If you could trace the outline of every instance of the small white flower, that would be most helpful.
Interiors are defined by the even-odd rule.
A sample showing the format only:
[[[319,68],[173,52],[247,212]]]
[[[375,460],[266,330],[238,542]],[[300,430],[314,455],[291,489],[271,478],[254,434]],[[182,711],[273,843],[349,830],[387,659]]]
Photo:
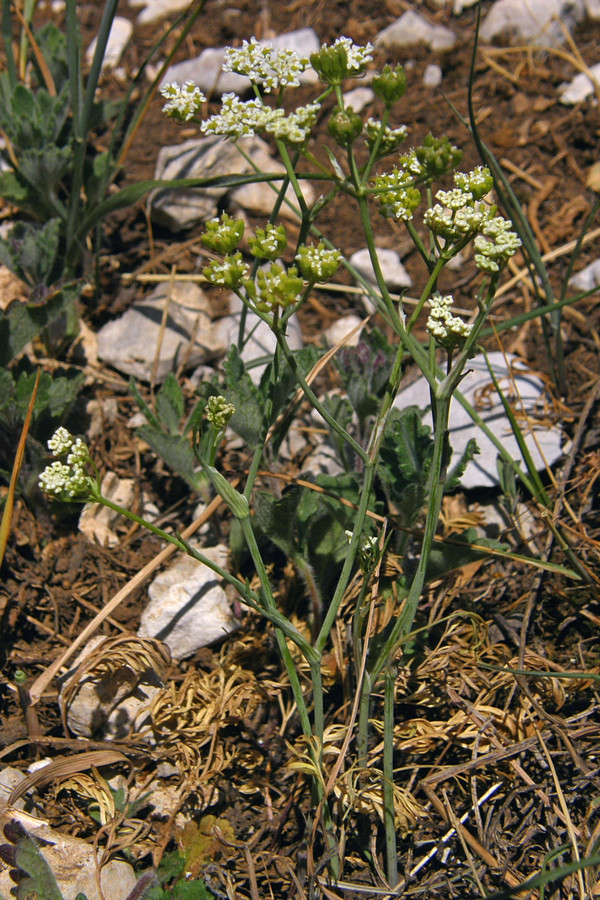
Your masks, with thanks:
[[[429,301],[430,313],[427,323],[427,330],[437,342],[448,350],[452,350],[463,345],[471,332],[473,325],[465,323],[461,318],[452,315],[451,310],[454,301],[451,295],[443,296],[436,292]]]
[[[73,436],[61,425],[55,432],[53,436],[47,442],[48,449],[56,456],[60,456],[67,452],[70,449],[74,442]]]
[[[337,48],[341,45],[345,46],[347,57],[347,68],[352,71],[357,71],[366,68],[368,62],[372,60],[372,52],[374,48],[372,44],[368,43],[364,46],[355,45],[350,38],[345,37],[341,37],[333,43],[332,48]],[[323,50],[328,46],[323,44]]]
[[[268,121],[282,111],[270,109],[256,99],[242,101],[233,93],[227,93],[222,96],[222,103],[221,112],[212,116],[201,124],[201,132],[222,135],[234,141],[245,136],[254,136],[256,132],[264,129]]]
[[[164,85],[160,90],[161,95],[167,100],[163,107],[163,113],[182,121],[188,121],[195,116],[206,101],[206,97],[193,81],[188,80],[181,86],[175,81]]]
[[[295,50],[284,48],[276,50],[267,43],[260,42],[253,36],[250,41],[244,41],[240,49],[227,48],[223,70],[247,76],[253,83],[262,86],[266,93],[285,87],[299,86],[299,76],[309,66],[309,58],[300,56]]]

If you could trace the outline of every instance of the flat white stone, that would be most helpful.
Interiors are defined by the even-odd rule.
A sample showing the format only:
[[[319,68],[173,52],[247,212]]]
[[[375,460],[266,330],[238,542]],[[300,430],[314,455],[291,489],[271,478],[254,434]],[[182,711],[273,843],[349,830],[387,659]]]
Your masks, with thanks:
[[[15,788],[24,780],[26,776],[21,770],[11,766],[6,766],[0,772],[0,811],[5,809],[8,803],[8,799]],[[15,808],[24,809],[24,800],[20,797],[15,803]]]
[[[247,338],[240,355],[246,365],[262,357],[272,358],[277,344],[275,336],[271,328],[256,314],[248,309],[244,333]],[[230,294],[230,315],[220,320],[216,325],[218,340],[227,350],[234,344],[238,344],[238,339],[243,303],[236,295]],[[303,345],[300,323],[295,313],[289,319],[287,325],[287,341],[292,350],[299,350]],[[267,364],[261,364],[247,369],[248,373],[255,384],[259,383]]]
[[[590,74],[595,78],[596,86],[587,74],[582,72],[575,76],[571,82],[562,84],[559,88],[559,94],[561,102],[566,105],[574,105],[582,101],[595,92],[600,84],[600,63],[590,67]]]
[[[100,877],[101,894],[97,882],[98,866],[103,850],[95,851],[93,846],[85,840],[55,831],[44,821],[17,809],[11,808],[4,811],[0,817],[1,831],[10,822],[19,822],[26,831],[40,839],[40,851],[53,873],[63,900],[74,900],[81,893],[89,900],[125,900],[136,886],[137,880],[132,866],[124,861],[113,859],[102,866]],[[15,884],[10,875],[10,867],[4,865],[0,874],[0,897],[13,897]]]
[[[360,86],[348,92],[343,95],[344,101],[346,108],[351,108],[356,113],[362,112],[368,105],[374,101],[375,97],[374,91],[370,87]]]
[[[125,49],[130,39],[133,29],[132,23],[126,18],[117,16],[113,21],[108,40],[102,64],[102,70],[114,69],[118,64]],[[87,50],[86,55],[86,62],[91,66],[97,43],[97,38],[94,38]]]
[[[337,320],[325,330],[325,337],[329,346],[335,346],[344,340],[351,332],[355,332],[349,339],[345,341],[344,346],[353,347],[359,343],[361,330],[360,327],[364,321],[356,315],[346,315]]]
[[[442,70],[440,66],[436,64],[428,64],[423,75],[423,82],[426,87],[436,87],[442,82]]]
[[[461,14],[464,9],[469,8],[475,5],[479,0],[454,0],[453,9],[453,14],[457,15]]]
[[[176,370],[185,356],[187,367],[191,369],[222,352],[222,346],[215,344],[216,334],[212,326],[209,302],[202,290],[192,282],[174,282],[170,289],[168,283],[161,284],[142,300],[137,301],[119,318],[109,322],[98,331],[98,357],[122,372],[141,380],[150,381],[158,351],[158,359],[155,376],[157,382],[163,382],[168,373]],[[166,326],[161,338],[161,322],[168,296],[169,302]],[[193,334],[196,338],[190,350],[190,344]]]
[[[586,291],[600,287],[600,258],[587,266],[570,279],[569,284],[570,288],[577,291]]]
[[[156,638],[167,644],[174,659],[179,660],[190,656],[199,649],[223,638],[238,629],[239,623],[232,612],[219,576],[202,563],[186,555],[181,555],[170,567],[155,578],[149,589],[150,601],[142,614],[138,636]],[[224,545],[207,548],[192,544],[214,562],[223,567],[227,566],[228,550]]]
[[[387,286],[392,289],[397,288],[409,287],[413,284],[410,276],[401,262],[399,255],[396,251],[382,248],[376,248],[377,255],[384,279]],[[368,249],[364,248],[351,255],[349,263],[366,279],[374,284],[377,284],[374,270],[371,261]]]
[[[496,0],[481,26],[481,37],[483,41],[490,42],[500,38],[507,38],[517,41],[526,41],[539,46],[557,46],[565,42],[565,38],[561,22],[570,32],[576,24],[583,20],[585,12],[583,0],[517,0]]]
[[[145,8],[137,16],[137,23],[141,25],[149,24],[158,20],[168,15],[173,16],[185,10],[190,4],[190,0],[129,0],[129,5],[133,7],[138,7],[142,6]]]
[[[378,33],[375,39],[375,46],[391,49],[412,46],[423,43],[434,51],[446,51],[452,49],[456,42],[456,35],[451,29],[440,25],[433,25],[421,15],[415,11],[410,9],[405,12],[394,22]]]
[[[285,171],[283,164],[272,157],[268,144],[259,137],[243,138],[236,144],[217,136],[208,136],[161,149],[158,154],[154,178],[169,180],[185,178],[215,178],[221,176],[247,174],[253,170],[238,148],[242,149],[262,172],[282,175]],[[151,192],[148,202],[152,219],[176,232],[208,220],[216,214],[218,200],[228,194],[232,202],[258,213],[271,214],[276,195],[267,182],[245,184],[231,190],[226,186],[220,185],[198,188],[162,189]],[[282,215],[295,218],[297,206],[295,195],[291,185],[285,196],[292,206],[292,210],[285,202],[282,206]],[[314,191],[308,182],[303,182],[302,187],[307,203],[313,203]],[[277,188],[281,181],[276,181],[272,184]]]
[[[450,467],[457,462],[470,439],[475,437],[480,451],[467,466],[461,482],[466,489],[498,486],[496,447],[474,422],[457,400],[453,398],[450,415],[450,443],[453,451]],[[479,356],[468,362],[466,375],[460,385],[460,390],[514,459],[521,460],[520,450],[501,402],[495,392],[484,356]],[[507,360],[512,367],[518,396],[516,396],[502,352],[493,352],[488,355],[502,389],[515,410],[521,410],[521,402],[527,413],[532,416],[544,406],[544,386],[542,380],[530,373],[521,361],[508,353]],[[536,467],[541,470],[557,461],[562,454],[562,433],[559,427],[545,427],[535,430],[535,439],[524,422],[523,434]],[[431,425],[429,386],[425,378],[419,378],[415,383],[400,391],[393,405],[402,410],[412,405],[427,411],[423,418],[425,424]]]

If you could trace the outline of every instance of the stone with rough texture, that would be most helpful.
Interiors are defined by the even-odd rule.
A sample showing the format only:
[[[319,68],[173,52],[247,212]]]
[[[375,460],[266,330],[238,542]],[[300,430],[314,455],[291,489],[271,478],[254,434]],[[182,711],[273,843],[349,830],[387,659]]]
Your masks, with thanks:
[[[112,548],[119,544],[119,538],[113,529],[118,522],[123,520],[120,514],[101,504],[95,503],[90,503],[85,505],[79,517],[78,528],[90,541],[96,543],[100,546]],[[134,500],[136,483],[134,479],[120,479],[114,472],[108,471],[102,480],[101,489],[103,494],[106,498],[124,508],[129,508]]]
[[[118,370],[139,380],[150,381],[153,373],[157,383],[162,382],[170,372],[174,372],[184,360],[189,370],[222,353],[222,347],[215,345],[216,335],[212,326],[208,299],[198,286],[190,282],[174,282],[170,287],[168,283],[161,284],[142,300],[137,301],[119,318],[109,322],[98,331],[98,356],[102,361],[111,365]],[[163,313],[168,298],[168,310],[164,331],[160,332]]]
[[[120,16],[116,16],[112,24],[105,52],[102,63],[102,70],[114,69],[117,66],[133,32],[133,24],[127,19]],[[89,47],[86,53],[86,62],[91,65],[96,47],[97,42],[97,38],[94,38]]]
[[[329,346],[335,346],[343,341],[345,346],[352,347],[357,345],[360,339],[361,327],[363,320],[355,315],[346,315],[337,320],[330,326],[326,330],[324,335]],[[346,340],[344,340],[351,332],[355,333]]]
[[[12,766],[6,766],[0,772],[0,811],[4,810],[8,804],[8,800],[12,792],[26,777],[22,771]],[[24,800],[21,798],[15,801],[14,807],[20,809],[24,808]]]
[[[265,356],[271,358],[275,350],[277,342],[272,329],[255,313],[249,310],[246,317],[245,332],[247,338],[240,355],[246,366],[258,359]],[[237,296],[232,294],[230,298],[230,315],[220,320],[217,324],[218,341],[228,349],[238,342],[241,314],[243,303]],[[299,350],[303,345],[300,323],[295,314],[289,318],[287,325],[287,337],[288,343],[292,350]],[[267,364],[261,364],[247,369],[248,373],[255,384],[259,383]]]
[[[497,471],[497,449],[457,400],[453,398],[450,415],[450,442],[453,452],[450,467],[456,463],[471,437],[476,439],[480,452],[468,464],[461,480],[462,486],[468,489],[483,487],[496,487],[499,483]],[[479,356],[468,362],[464,379],[460,382],[460,390],[514,459],[521,460],[521,454],[502,404],[495,392],[484,356]],[[507,358],[512,368],[517,396],[508,373],[504,356],[501,352],[491,352],[488,356],[505,395],[515,410],[521,411],[521,401],[534,423],[537,410],[541,417],[545,406],[545,389],[541,379],[530,373],[526,366],[514,356],[508,353]],[[541,470],[557,461],[562,454],[562,433],[560,428],[544,425],[531,434],[526,425],[522,423],[524,437],[536,467]],[[425,411],[430,405],[429,385],[423,377],[400,392],[393,404],[400,410],[414,405]],[[425,424],[431,425],[431,416],[429,411],[422,417]]]
[[[600,63],[590,67],[589,71],[594,80],[589,77],[587,73],[582,72],[575,76],[571,82],[565,83],[559,87],[559,94],[561,102],[566,105],[575,105],[598,91],[600,84]]]
[[[419,13],[410,9],[405,12],[394,22],[378,33],[375,39],[375,46],[391,49],[412,46],[422,43],[434,51],[447,51],[452,49],[456,42],[456,36],[452,30],[444,26],[438,25],[433,25]]]
[[[149,589],[150,602],[143,611],[138,635],[142,637],[154,637],[167,644],[174,659],[179,660],[190,656],[201,648],[217,641],[238,629],[239,623],[232,612],[219,576],[202,563],[189,556],[180,556],[170,567],[155,578]],[[223,567],[227,566],[228,550],[224,545],[207,548],[192,544],[214,562]]]
[[[557,46],[565,42],[563,26],[569,31],[584,19],[585,12],[583,0],[513,0],[496,0],[483,22],[481,28],[481,39],[486,42],[508,38],[515,41],[526,41],[539,46]]]
[[[161,148],[158,154],[154,178],[169,180],[184,178],[212,178],[229,175],[242,175],[254,171],[251,165],[238,150],[237,144],[250,158],[260,171],[282,175],[285,171],[283,164],[272,157],[268,144],[259,137],[243,138],[236,144],[214,135],[190,140],[174,146]],[[216,215],[218,201],[231,190],[225,185],[197,188],[161,189],[152,192],[148,201],[152,219],[176,232],[208,220]],[[233,188],[230,193],[230,200],[247,209],[266,214],[271,213],[276,195],[268,183],[260,182]],[[307,203],[311,204],[315,193],[307,182],[302,187]],[[297,204],[291,185],[285,196],[296,210]],[[280,214],[295,218],[296,214],[284,203]],[[281,181],[275,181],[273,186],[278,187]]]
[[[389,289],[409,287],[413,284],[410,276],[401,262],[399,255],[396,251],[382,248],[376,248],[377,255],[385,282]],[[350,257],[349,262],[363,277],[372,283],[377,284],[368,249],[365,248],[356,252]]]
[[[53,873],[64,900],[75,900],[80,893],[90,900],[125,900],[138,883],[131,864],[113,858],[102,867],[100,877],[101,895],[97,883],[98,866],[103,850],[95,851],[93,845],[84,840],[55,831],[44,821],[17,809],[11,808],[4,811],[0,817],[0,827],[2,831],[9,822],[19,823],[26,831],[40,839],[40,851]],[[5,865],[0,873],[0,897],[13,897],[15,884],[10,875],[10,868]]]
[[[592,21],[596,21],[600,20],[600,0],[585,0],[586,16]]]

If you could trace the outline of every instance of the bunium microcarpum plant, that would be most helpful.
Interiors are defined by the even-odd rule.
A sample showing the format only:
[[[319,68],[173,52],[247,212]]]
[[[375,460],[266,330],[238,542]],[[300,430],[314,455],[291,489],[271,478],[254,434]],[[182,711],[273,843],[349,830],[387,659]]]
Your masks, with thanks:
[[[450,453],[448,427],[450,406],[492,304],[499,274],[521,243],[509,223],[486,198],[494,183],[486,167],[454,174],[454,188],[434,192],[432,184],[457,168],[462,153],[444,137],[427,136],[422,145],[400,154],[407,128],[390,126],[392,111],[406,91],[406,76],[401,66],[386,66],[370,83],[383,108],[381,119],[364,119],[345,104],[342,83],[363,76],[372,58],[372,45],[358,46],[344,36],[305,59],[290,49],[277,50],[254,39],[227,51],[224,69],[248,77],[255,96],[245,100],[232,93],[223,94],[220,111],[203,120],[198,117],[207,99],[193,82],[163,86],[164,112],[177,120],[199,123],[200,132],[234,142],[252,165],[239,139],[257,134],[272,138],[285,168],[285,176],[257,172],[257,180],[268,181],[274,190],[272,215],[249,242],[250,260],[239,250],[245,223],[226,214],[207,223],[203,243],[214,256],[202,272],[210,283],[229,289],[273,330],[277,343],[271,370],[272,389],[276,390],[278,374],[288,364],[308,401],[358,458],[363,482],[345,560],[316,637],[309,641],[278,608],[251,518],[252,496],[273,417],[267,402],[261,441],[253,454],[243,492],[233,487],[216,467],[217,450],[234,409],[222,398],[212,398],[205,411],[209,429],[196,444],[197,454],[211,483],[239,522],[261,585],[257,592],[176,535],[167,533],[102,496],[98,475],[83,443],[60,430],[49,444],[59,458],[41,475],[40,484],[48,495],[100,503],[139,523],[202,562],[237,589],[243,602],[272,622],[290,682],[309,754],[304,770],[312,773],[314,816],[321,818],[332,877],[339,877],[341,868],[333,807],[323,761],[325,721],[321,662],[350,581],[358,566],[365,571],[365,585],[377,565],[385,541],[369,537],[368,512],[374,486],[381,444],[407,359],[415,363],[429,384],[434,427],[434,446],[429,470],[423,539],[416,567],[399,592],[399,605],[383,640],[360,661],[366,639],[362,633],[354,636],[357,694],[352,741],[345,740],[359,767],[366,767],[370,699],[384,676],[384,749],[382,783],[388,883],[393,888],[398,881],[393,756],[394,676],[416,616],[439,519]],[[308,298],[315,284],[331,280],[344,257],[317,225],[322,208],[341,193],[356,206],[378,285],[374,295],[380,313],[395,336],[395,353],[387,387],[365,447],[330,415],[301,372],[286,338],[287,322]],[[426,285],[410,318],[388,291],[377,256],[370,204],[374,201],[383,216],[404,224],[428,273]],[[453,297],[438,290],[438,280],[447,263],[472,242],[476,264],[483,274],[474,319],[469,325],[453,313]],[[280,261],[288,243],[286,230],[277,220],[291,184],[301,225],[290,266]],[[287,100],[307,69],[312,68],[323,86],[315,101],[295,108]],[[311,136],[318,119],[324,115],[337,151],[328,150],[328,162],[317,158],[311,150]],[[289,641],[301,652],[311,672],[310,697],[302,688]],[[318,200],[309,206],[301,187],[308,178],[326,186]],[[413,329],[424,307],[428,307],[427,340],[420,342]],[[423,227],[419,230],[412,217],[421,206]],[[243,345],[245,321],[241,322],[239,344]],[[391,157],[394,164],[384,169],[381,161]],[[357,600],[357,608],[365,602],[364,591]]]

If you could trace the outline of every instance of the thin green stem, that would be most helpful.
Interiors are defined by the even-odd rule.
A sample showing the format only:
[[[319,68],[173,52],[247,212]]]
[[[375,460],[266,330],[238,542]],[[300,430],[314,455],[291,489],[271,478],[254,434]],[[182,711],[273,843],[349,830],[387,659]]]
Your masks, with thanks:
[[[394,726],[395,704],[395,688],[398,666],[391,660],[386,667],[384,685],[384,720],[383,743],[383,803],[386,855],[386,868],[388,884],[393,889],[398,882],[398,857],[396,837],[394,789]]]

